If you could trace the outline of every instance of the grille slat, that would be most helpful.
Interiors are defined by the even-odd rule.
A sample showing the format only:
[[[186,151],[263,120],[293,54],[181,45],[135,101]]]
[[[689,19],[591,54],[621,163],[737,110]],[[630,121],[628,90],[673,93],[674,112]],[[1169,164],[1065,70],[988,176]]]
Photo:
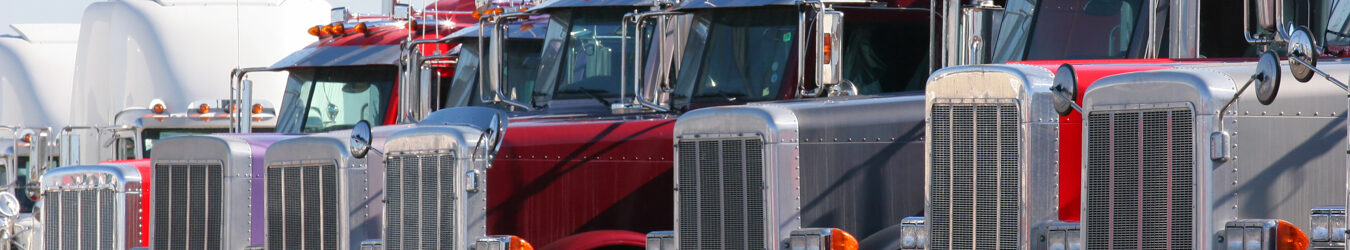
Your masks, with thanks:
[[[44,239],[46,249],[115,249],[116,235],[112,233],[116,228],[116,191],[109,189],[88,189],[84,190],[49,190],[43,193],[46,208],[48,212],[43,213],[42,223],[46,231]]]
[[[267,172],[267,211],[268,245],[274,249],[337,249],[337,222],[338,218],[336,184],[336,166],[332,164],[269,166]]]
[[[1019,209],[1022,192],[1021,181],[1020,114],[1017,104],[1010,102],[990,103],[942,103],[932,104],[930,116],[930,182],[929,247],[933,249],[1010,249],[1019,247],[1021,218]]]
[[[683,249],[759,249],[770,248],[765,245],[765,209],[764,204],[766,183],[764,179],[763,142],[759,139],[735,138],[716,140],[682,141],[677,145],[679,161],[678,171],[679,205],[680,212],[678,216],[677,229],[680,235],[679,244]]]
[[[1082,216],[1087,234],[1086,245],[1088,249],[1129,248],[1160,249],[1188,249],[1193,247],[1191,219],[1193,214],[1193,168],[1194,164],[1193,145],[1193,115],[1189,108],[1102,111],[1089,113],[1087,135],[1088,143],[1087,180],[1087,212]]]
[[[455,245],[457,205],[455,184],[456,176],[456,159],[449,151],[432,154],[405,154],[393,153],[386,161],[386,189],[388,202],[385,209],[389,217],[385,249],[454,249]]]
[[[153,185],[155,200],[153,206],[152,217],[155,224],[152,234],[155,239],[153,243],[155,249],[221,249],[221,201],[222,169],[220,164],[156,164],[154,168]]]

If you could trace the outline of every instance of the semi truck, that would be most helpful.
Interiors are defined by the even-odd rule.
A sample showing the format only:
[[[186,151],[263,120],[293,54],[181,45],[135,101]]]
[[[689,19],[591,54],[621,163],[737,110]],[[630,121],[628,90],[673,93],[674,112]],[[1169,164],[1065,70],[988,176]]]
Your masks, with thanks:
[[[1083,191],[1081,178],[1083,147],[1089,143],[1081,140],[1083,115],[1071,106],[1081,103],[1082,93],[1104,77],[1124,73],[1254,61],[1256,48],[1242,39],[1243,26],[1237,25],[1245,16],[1242,6],[1208,1],[1171,3],[1164,8],[1153,1],[1121,1],[1117,4],[1101,5],[1070,1],[1009,1],[1003,10],[1009,13],[1028,9],[1032,15],[1003,14],[1003,27],[1024,31],[1022,35],[1002,33],[1001,37],[1034,45],[996,44],[991,54],[1012,54],[1011,60],[1004,64],[951,67],[935,73],[929,82],[926,107],[928,126],[926,227],[919,224],[905,236],[918,247],[939,248],[1003,247],[1038,248],[1061,246],[1081,246],[1083,238],[1078,237]],[[1323,3],[1304,10],[1321,13],[1333,8]],[[978,235],[973,228],[987,228],[993,226],[999,230]],[[1108,30],[1067,24],[1094,23],[1093,27],[1119,27]],[[1081,58],[1106,51],[1089,61]],[[1330,22],[1320,13],[1322,24]],[[1138,95],[1121,98],[1145,98]]]
[[[363,201],[358,204],[343,203],[343,209],[365,212],[339,217],[325,217],[327,223],[340,223],[345,229],[322,240],[311,238],[288,238],[305,231],[268,231],[281,228],[290,215],[305,216],[313,214],[289,214],[273,217],[266,216],[268,211],[266,149],[273,143],[311,133],[336,133],[348,130],[360,121],[371,121],[392,128],[423,119],[426,112],[440,107],[448,97],[463,94],[450,89],[458,58],[446,52],[456,46],[454,33],[474,23],[474,3],[461,1],[439,1],[417,11],[406,5],[389,2],[391,12],[370,16],[359,16],[340,8],[332,10],[332,23],[310,27],[307,32],[319,40],[266,68],[239,68],[231,74],[232,100],[248,103],[254,89],[268,87],[283,89],[282,85],[254,87],[249,78],[257,71],[284,71],[289,74],[274,133],[252,133],[253,124],[244,111],[234,109],[230,119],[234,133],[177,137],[160,141],[152,155],[153,180],[161,180],[150,205],[153,247],[164,248],[323,247],[356,249],[362,240],[379,237],[382,204]],[[376,201],[382,199],[381,187],[352,182],[344,191],[358,198],[367,195]],[[182,213],[185,204],[211,205],[210,210],[196,209],[191,213]],[[217,222],[200,224],[180,223],[192,218]],[[491,5],[523,6],[521,2],[498,2]],[[380,179],[379,171],[371,171],[370,179]],[[210,185],[203,189],[191,189],[192,185]],[[174,180],[204,180],[195,182]]]

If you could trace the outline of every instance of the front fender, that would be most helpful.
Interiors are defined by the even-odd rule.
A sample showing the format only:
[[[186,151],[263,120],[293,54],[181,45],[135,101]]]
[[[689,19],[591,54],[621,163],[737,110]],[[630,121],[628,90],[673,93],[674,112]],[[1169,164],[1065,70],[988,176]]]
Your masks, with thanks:
[[[890,250],[901,249],[903,237],[903,223],[895,224],[870,235],[859,242],[859,249],[865,250],[882,249]]]
[[[592,249],[601,247],[616,246],[630,246],[638,248],[645,248],[646,238],[645,234],[630,231],[616,230],[598,230],[596,231],[590,231],[565,237],[541,248],[543,250],[566,249]]]

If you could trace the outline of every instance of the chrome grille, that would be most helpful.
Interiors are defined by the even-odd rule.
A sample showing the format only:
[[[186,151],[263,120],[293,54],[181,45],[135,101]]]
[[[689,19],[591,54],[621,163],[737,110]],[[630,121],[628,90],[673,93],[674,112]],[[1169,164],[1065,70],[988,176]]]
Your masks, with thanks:
[[[448,152],[432,154],[391,154],[386,163],[387,205],[385,209],[388,217],[385,245],[385,249],[454,249],[456,211],[455,186],[455,157]]]
[[[736,138],[715,140],[682,140],[677,145],[678,169],[679,212],[677,225],[678,243],[682,249],[767,249],[775,246],[765,246],[765,184],[762,140],[757,138]]]
[[[153,183],[154,196],[152,216],[154,224],[152,245],[154,249],[221,249],[222,210],[221,197],[223,176],[221,164],[159,164],[154,166]]]
[[[119,249],[116,245],[116,199],[117,193],[111,189],[93,189],[68,191],[48,190],[42,194],[46,212],[43,213],[44,239],[46,249]]]
[[[1131,248],[1156,249],[1189,249],[1194,246],[1192,221],[1194,213],[1194,186],[1193,115],[1189,108],[1101,111],[1089,113],[1088,121],[1087,176],[1085,182],[1087,189],[1086,212],[1082,217],[1087,231],[1086,244],[1088,249]]]
[[[1020,122],[1017,104],[1009,102],[1002,103],[933,103],[930,124],[931,169],[930,182],[929,247],[933,249],[1003,249],[1018,248],[1020,219],[1019,210],[1022,191],[1020,179],[1021,174],[1020,157]]]
[[[338,234],[337,221],[339,217],[336,169],[335,164],[321,164],[315,165],[269,166],[267,170],[267,244],[269,249],[338,249]]]

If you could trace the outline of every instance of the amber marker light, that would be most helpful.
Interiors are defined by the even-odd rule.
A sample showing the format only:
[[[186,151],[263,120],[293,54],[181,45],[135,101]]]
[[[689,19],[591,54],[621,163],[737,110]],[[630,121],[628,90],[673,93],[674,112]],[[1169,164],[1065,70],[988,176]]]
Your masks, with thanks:
[[[31,143],[32,141],[32,134],[25,134],[25,135],[22,140],[23,142],[27,143]]]
[[[1308,249],[1310,242],[1306,234],[1296,226],[1284,220],[1278,220],[1276,241],[1277,249]]]
[[[256,104],[252,105],[252,114],[258,114],[262,113],[263,110],[263,106],[260,104]]]
[[[199,104],[198,111],[201,115],[202,114],[208,113],[210,110],[210,108],[208,104],[201,104],[200,106]]]
[[[365,35],[368,35],[369,30],[366,24],[366,23],[363,22],[358,24],[354,27],[355,32],[361,33]]]
[[[308,30],[308,33],[314,36],[320,36],[324,35],[321,31],[321,26],[317,25],[312,27],[311,26]]]
[[[533,250],[533,246],[522,238],[515,236],[510,236],[509,249],[512,250]]]
[[[822,49],[824,56],[824,62],[828,64],[831,62],[832,56],[832,50],[833,38],[832,34],[826,33],[823,38],[824,38]]]
[[[152,106],[151,111],[155,114],[163,114],[166,110],[165,105],[161,103],[157,103]]]
[[[855,250],[859,249],[859,244],[855,237],[843,230],[835,228],[836,229],[832,229],[831,238],[831,250]],[[826,37],[828,42],[829,35],[827,35]]]

